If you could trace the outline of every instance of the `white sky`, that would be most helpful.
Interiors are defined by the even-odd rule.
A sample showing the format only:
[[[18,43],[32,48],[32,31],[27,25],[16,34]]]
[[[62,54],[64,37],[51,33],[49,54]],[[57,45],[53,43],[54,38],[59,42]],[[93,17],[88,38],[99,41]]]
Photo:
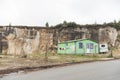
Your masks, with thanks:
[[[44,26],[47,21],[50,25],[55,25],[59,23],[61,23],[65,20],[69,22],[69,21],[73,21],[79,24],[91,24],[96,22],[99,23],[110,22],[116,20],[120,20],[120,0],[0,0],[0,25],[7,25],[10,23],[12,23],[12,25],[31,25],[40,26]]]

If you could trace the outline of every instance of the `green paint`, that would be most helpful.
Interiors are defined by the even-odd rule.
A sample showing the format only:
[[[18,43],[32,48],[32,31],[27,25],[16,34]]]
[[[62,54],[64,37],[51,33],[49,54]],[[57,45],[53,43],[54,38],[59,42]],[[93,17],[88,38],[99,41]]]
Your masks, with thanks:
[[[81,39],[83,40],[76,40],[70,41],[59,43],[58,44],[58,53],[63,54],[81,54],[94,53],[98,53],[98,43],[95,42],[91,40],[85,39]]]

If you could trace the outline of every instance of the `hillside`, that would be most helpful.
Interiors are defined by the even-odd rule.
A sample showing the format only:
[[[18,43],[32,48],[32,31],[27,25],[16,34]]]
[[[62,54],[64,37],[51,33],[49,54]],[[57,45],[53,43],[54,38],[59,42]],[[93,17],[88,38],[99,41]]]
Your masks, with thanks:
[[[95,41],[99,43],[106,43],[110,46],[109,47],[113,46],[116,50],[119,50],[120,48],[120,22],[117,22],[100,25],[99,24],[87,25],[80,25],[73,22],[68,22],[70,23],[65,22],[63,23],[62,23],[52,27],[48,27],[30,26],[1,26],[1,42],[2,44],[0,45],[1,47],[1,49],[0,49],[2,53],[13,54],[24,54],[39,53],[52,52],[56,52],[57,46],[58,43],[60,42],[72,40],[79,39],[90,39]]]

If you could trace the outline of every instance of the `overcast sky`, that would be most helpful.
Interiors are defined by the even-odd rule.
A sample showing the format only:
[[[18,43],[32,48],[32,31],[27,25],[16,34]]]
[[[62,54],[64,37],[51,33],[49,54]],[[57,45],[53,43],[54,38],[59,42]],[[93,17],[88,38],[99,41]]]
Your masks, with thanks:
[[[120,0],[0,0],[0,25],[7,25],[10,23],[12,23],[12,25],[31,25],[40,26],[44,26],[47,21],[50,25],[55,25],[59,23],[61,23],[65,20],[69,22],[69,21],[73,22],[73,21],[79,24],[92,24],[96,22],[99,23],[110,22],[116,20],[120,20]]]

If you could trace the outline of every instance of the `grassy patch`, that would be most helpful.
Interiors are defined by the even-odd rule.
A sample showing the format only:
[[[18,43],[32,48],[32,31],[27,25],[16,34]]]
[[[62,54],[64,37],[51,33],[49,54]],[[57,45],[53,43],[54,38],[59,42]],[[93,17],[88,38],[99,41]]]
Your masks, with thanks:
[[[68,62],[75,62],[86,61],[93,60],[97,60],[101,58],[107,58],[107,56],[100,55],[96,54],[98,55],[94,54],[87,54],[85,55],[81,54],[83,55],[79,54],[80,55],[76,54],[60,54],[48,53],[47,56],[48,61],[63,62],[61,63]],[[35,54],[31,54],[30,57],[30,58],[34,59],[38,59],[43,60],[45,59],[45,53],[33,53]]]

